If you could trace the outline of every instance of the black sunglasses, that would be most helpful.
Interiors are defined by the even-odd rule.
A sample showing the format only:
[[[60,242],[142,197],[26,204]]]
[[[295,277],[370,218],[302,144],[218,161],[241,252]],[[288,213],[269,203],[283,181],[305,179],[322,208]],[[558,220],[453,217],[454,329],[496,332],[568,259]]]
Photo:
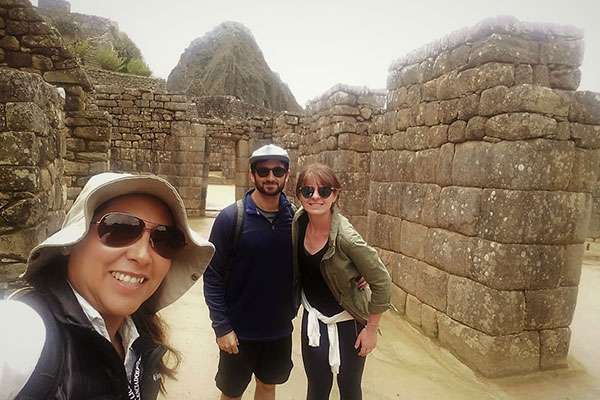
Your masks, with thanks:
[[[317,191],[319,195],[322,199],[325,199],[329,197],[335,190],[335,189],[329,186],[325,186],[321,187],[318,187]],[[304,186],[299,189],[299,192],[305,199],[309,199],[314,195],[315,191],[315,187],[311,186]]]
[[[256,168],[255,171],[256,172],[258,176],[263,178],[268,176],[271,171],[275,177],[281,178],[282,177],[286,174],[287,170],[286,168],[280,167],[278,166],[273,168],[261,167]]]
[[[146,222],[154,224],[150,221],[147,221],[132,215],[116,212],[112,212],[104,215],[97,221],[92,222],[98,225],[97,229],[98,237],[103,244],[109,247],[124,247],[133,244],[142,236],[144,231],[150,231],[150,242],[151,246],[161,257],[169,259],[173,258],[185,245],[185,236],[179,229],[173,226],[161,225],[159,224],[151,228],[146,228]]]

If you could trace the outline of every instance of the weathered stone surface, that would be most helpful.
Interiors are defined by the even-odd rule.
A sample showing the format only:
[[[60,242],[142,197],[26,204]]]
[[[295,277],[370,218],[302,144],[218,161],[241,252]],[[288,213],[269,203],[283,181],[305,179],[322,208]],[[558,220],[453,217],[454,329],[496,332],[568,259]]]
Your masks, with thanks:
[[[438,165],[440,149],[436,148],[437,149],[428,149],[415,152],[414,162],[415,182],[430,183],[437,183],[437,179]]]
[[[421,326],[422,319],[421,318],[421,312],[423,304],[414,296],[408,294],[406,301],[406,317],[409,322],[419,327]]]
[[[42,220],[48,211],[48,203],[43,195],[34,196],[30,194],[25,194],[13,203],[3,207],[0,211],[0,221],[5,225],[18,227],[20,229],[34,226]]]
[[[13,51],[17,51],[21,48],[19,42],[17,38],[13,36],[4,36],[4,37],[0,39],[0,48],[7,50]]]
[[[408,221],[402,221],[401,226],[401,234],[400,251],[404,254],[414,258],[420,259],[424,259],[424,249],[425,239],[427,235],[428,228],[426,226]]]
[[[554,289],[533,290],[525,292],[527,313],[526,314],[526,329],[551,329],[555,328],[568,327],[572,320],[577,299],[578,287],[561,287]]]
[[[487,118],[476,116],[469,119],[465,131],[465,140],[479,140],[485,137],[485,127],[487,122]]]
[[[490,118],[486,121],[485,130],[486,136],[496,137],[501,139],[512,140],[521,140],[542,137],[551,137],[555,135],[558,124],[554,119],[537,114],[525,113],[510,113],[497,115]]]
[[[34,246],[42,242],[46,237],[46,230],[44,226],[38,225],[31,228],[8,234],[0,235],[0,258],[11,258],[24,261],[26,260],[29,253]]]
[[[523,293],[518,291],[499,291],[462,277],[450,276],[448,281],[447,312],[448,316],[473,328],[491,335],[504,335],[522,332],[525,325],[526,309],[525,297]]]
[[[393,282],[405,291],[416,296],[417,283],[418,277],[423,269],[425,268],[426,264],[418,260],[401,255],[399,255],[397,267],[394,271],[392,278]]]
[[[32,65],[32,58],[31,54],[17,51],[10,51],[6,50],[5,55],[6,63],[13,68],[30,68]]]
[[[524,39],[510,35],[494,33],[487,38],[473,45],[471,51],[469,58],[469,64],[476,65],[491,62],[500,62],[512,64],[539,64],[540,60],[540,52],[538,43],[534,41]]]
[[[15,131],[32,132],[44,135],[47,134],[49,126],[48,120],[44,112],[37,104],[31,103],[6,103],[6,122],[8,129]]]
[[[560,244],[580,243],[584,241],[591,208],[591,198],[590,194],[562,192],[532,191],[520,191],[493,189],[484,189],[481,201],[482,206],[480,223],[478,227],[478,234],[482,238],[498,242],[513,243]],[[538,229],[542,225],[546,229]]]
[[[481,95],[481,100],[479,106],[479,111],[480,115],[487,116],[513,112],[528,112],[560,116],[565,117],[569,114],[569,104],[567,100],[549,88],[535,85],[524,84],[509,88],[502,86],[484,90]]]
[[[448,141],[455,143],[459,143],[465,141],[466,139],[465,133],[467,125],[467,122],[460,120],[454,122],[449,126],[448,133]]]
[[[571,334],[571,330],[568,328],[560,328],[553,330],[544,330],[540,331],[540,348],[541,352],[540,357],[540,369],[548,369],[563,368],[568,366],[567,358]]]
[[[560,286],[577,286],[580,281],[582,263],[584,251],[584,244],[577,244],[575,245],[569,245],[565,246],[565,261],[561,265]]]
[[[598,176],[600,172],[600,150],[595,150],[576,148],[573,157],[571,174],[572,178],[567,189],[568,191],[579,192],[592,192],[597,183]]]
[[[442,229],[428,229],[425,242],[424,258],[426,262],[454,275],[466,276],[472,261],[472,255],[475,249],[475,243],[473,238],[472,238]]]
[[[578,40],[563,40],[545,41],[541,43],[540,50],[541,51],[540,60],[542,64],[556,64],[574,66],[582,65],[584,53],[584,41],[580,39]]]
[[[52,83],[63,84],[80,84],[85,87],[91,87],[91,83],[85,72],[79,68],[74,68],[72,69],[58,70],[52,71],[48,71],[43,74],[44,79],[48,82]]]
[[[457,322],[442,313],[438,313],[439,341],[459,358],[486,376],[497,377],[530,372],[539,369],[540,357],[539,336],[538,332],[526,332],[513,335],[491,336]]]
[[[368,235],[369,243],[382,248],[399,251],[402,243],[401,236],[401,219],[383,214],[378,214],[372,211],[368,211]]]
[[[476,245],[473,251],[472,262],[469,266],[468,273],[469,277],[494,289],[505,290],[551,288],[558,286],[561,274],[561,269],[567,263],[565,246],[507,244],[493,242],[482,239],[475,239]]]
[[[441,189],[437,218],[440,227],[459,232],[468,235],[472,235],[476,234],[481,211],[480,209],[482,190],[474,188],[467,188],[452,186]]]
[[[68,160],[64,160],[64,171],[66,175],[77,176],[84,176],[89,175],[90,171],[90,165],[86,162],[75,162]]]
[[[371,140],[368,136],[360,135],[352,133],[343,133],[338,136],[338,149],[344,149],[351,150],[359,152],[369,152],[371,149]]]
[[[3,165],[0,165],[0,190],[7,192],[16,192],[20,191],[29,192],[37,192],[39,189],[39,170],[35,167],[19,167]]]
[[[21,43],[26,47],[33,49],[34,48],[55,48],[62,47],[63,44],[59,36],[49,35],[24,35],[21,39]]]
[[[534,84],[546,87],[550,87],[550,71],[547,65],[533,65],[533,82]]]
[[[600,125],[600,93],[585,91],[582,91],[574,93],[574,100],[569,113],[569,120],[586,124]]]
[[[453,172],[452,181],[454,185],[529,190],[565,190],[570,182],[575,152],[573,143],[562,141],[554,141],[539,139],[530,141],[503,141],[498,143],[478,142],[461,143],[456,145],[453,161]]]
[[[437,268],[424,263],[417,278],[416,291],[416,295],[419,299],[421,301],[441,311],[445,311],[447,304],[448,283],[449,275],[445,272]]]
[[[579,86],[581,79],[581,71],[578,69],[554,69],[550,71],[549,80],[550,87],[558,89],[569,90],[576,90]]]
[[[592,149],[600,149],[600,126],[596,125],[589,125],[577,123],[569,123],[571,137],[574,141],[577,147],[587,148]]]
[[[421,326],[424,334],[429,337],[433,338],[437,337],[438,331],[437,315],[438,313],[436,309],[427,305],[423,303],[421,311]]]
[[[438,185],[443,186],[448,186],[452,184],[452,166],[455,148],[453,143],[447,143],[442,145],[439,152],[439,157],[436,164],[437,168],[435,175],[436,176],[435,181]]]
[[[454,71],[441,77],[437,81],[435,97],[438,99],[446,99],[459,98],[468,94],[477,93],[489,88],[497,86],[512,86],[514,83],[514,70],[512,65],[495,63],[487,63],[479,67],[465,70],[460,72]]]
[[[396,285],[391,285],[391,303],[395,310],[402,315],[404,315],[406,311],[407,293]]]
[[[76,127],[73,131],[73,136],[79,138],[100,141],[108,141],[110,138],[111,128],[107,127],[93,126],[84,126],[82,127]]]
[[[36,139],[34,133],[20,132],[2,132],[0,135],[0,165],[20,166],[37,165],[39,158],[39,143]]]
[[[525,64],[520,64],[515,67],[515,84],[519,85],[520,84],[533,84],[533,69],[531,65]]]

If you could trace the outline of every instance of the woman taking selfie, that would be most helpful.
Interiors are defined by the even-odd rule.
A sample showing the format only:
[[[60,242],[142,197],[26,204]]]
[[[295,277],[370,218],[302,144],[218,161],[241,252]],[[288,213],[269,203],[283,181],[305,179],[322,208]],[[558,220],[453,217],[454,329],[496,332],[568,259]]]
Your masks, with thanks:
[[[376,347],[378,326],[382,313],[390,307],[390,276],[374,249],[368,246],[346,218],[339,213],[335,205],[340,191],[340,184],[332,169],[322,164],[310,164],[302,170],[297,179],[296,194],[302,206],[295,215],[292,228],[294,251],[294,267],[299,271],[301,278],[303,312],[302,329],[302,355],[308,382],[307,400],[328,400],[333,382],[333,375],[337,373],[337,380],[342,400],[362,399],[361,381],[366,356]],[[371,287],[363,290],[355,283],[362,276]]]
[[[4,337],[23,335],[23,339],[7,344],[1,356],[4,368],[0,373],[1,399],[156,399],[159,389],[164,391],[163,376],[172,376],[180,356],[166,343],[166,332],[157,312],[182,296],[203,273],[215,248],[189,227],[183,202],[172,185],[157,176],[103,173],[90,178],[67,214],[61,229],[34,248],[30,254],[24,278],[30,286],[15,293],[3,306],[0,318],[5,318],[12,308],[18,308],[19,319],[10,324],[4,324]]]

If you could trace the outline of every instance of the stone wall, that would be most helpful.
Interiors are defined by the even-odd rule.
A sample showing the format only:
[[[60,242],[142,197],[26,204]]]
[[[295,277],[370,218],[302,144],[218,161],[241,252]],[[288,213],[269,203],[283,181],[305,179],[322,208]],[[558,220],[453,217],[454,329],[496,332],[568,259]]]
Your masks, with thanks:
[[[66,189],[63,179],[63,157],[65,153],[65,141],[66,131],[63,122],[63,111],[64,101],[55,87],[48,84],[38,75],[0,67],[0,293],[15,286],[18,282],[18,276],[24,271],[28,253],[33,247],[58,229],[64,217],[64,208],[66,200]]]
[[[125,88],[133,88],[150,91],[161,92],[166,92],[166,83],[165,79],[134,75],[104,70],[102,69],[85,66],[85,70],[92,82],[94,86],[103,85],[108,85],[119,86]]]
[[[177,188],[183,199],[189,215],[196,216],[204,214],[206,192],[206,183],[208,155],[205,150],[206,128],[199,123],[195,105],[185,96],[117,86],[108,86],[98,85],[96,89],[95,104],[100,111],[104,111],[112,117],[112,136],[104,138],[110,141],[110,158],[112,171],[154,173],[167,179]]]
[[[458,31],[395,62],[390,69],[386,112],[373,127],[369,203],[369,241],[377,247],[395,282],[394,303],[407,319],[429,336],[434,337],[466,363],[487,376],[499,376],[565,366],[570,336],[570,325],[576,303],[582,253],[590,213],[592,184],[597,180],[598,166],[600,99],[597,94],[573,91],[578,87],[583,50],[582,32],[568,27],[522,23],[510,18],[485,21],[470,29]]]
[[[342,189],[339,195],[338,204],[342,213],[347,216],[360,233],[367,234],[367,200],[369,193],[369,170],[371,158],[371,139],[369,135],[369,126],[373,117],[382,111],[386,92],[369,90],[368,88],[336,85],[319,98],[307,103],[307,117],[303,120],[304,128],[301,133],[299,143],[298,171],[304,166],[313,162],[320,162],[332,167],[339,179]]]
[[[63,0],[38,0],[38,8],[58,13],[65,14],[70,14],[71,6],[70,2]]]

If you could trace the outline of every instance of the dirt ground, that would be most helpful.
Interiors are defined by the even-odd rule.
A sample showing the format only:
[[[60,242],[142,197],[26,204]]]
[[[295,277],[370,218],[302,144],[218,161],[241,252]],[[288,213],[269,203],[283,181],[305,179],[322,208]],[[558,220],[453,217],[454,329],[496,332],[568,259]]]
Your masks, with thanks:
[[[534,373],[523,376],[489,380],[472,371],[434,341],[422,335],[399,315],[392,312],[385,313],[381,323],[382,335],[374,352],[368,357],[363,380],[364,400],[429,399],[453,399],[591,400],[600,400],[600,293],[600,258],[588,257],[584,262],[576,312],[571,328],[572,336],[568,368]],[[184,354],[177,381],[167,381],[167,394],[163,399],[184,400],[218,399],[219,392],[213,383],[218,361],[218,352],[202,292],[202,282],[200,282],[178,302],[163,311],[162,315],[169,324],[172,344]],[[304,400],[306,393],[306,379],[303,370],[299,344],[299,318],[295,318],[294,327],[293,371],[289,381],[278,388],[278,400]],[[207,208],[219,209],[224,200],[233,196],[227,187],[218,187],[211,198],[210,187]],[[207,236],[214,218],[193,219],[193,226]],[[243,395],[244,400],[253,398],[253,385]],[[340,399],[335,390],[331,399]],[[591,250],[600,254],[600,248]]]

